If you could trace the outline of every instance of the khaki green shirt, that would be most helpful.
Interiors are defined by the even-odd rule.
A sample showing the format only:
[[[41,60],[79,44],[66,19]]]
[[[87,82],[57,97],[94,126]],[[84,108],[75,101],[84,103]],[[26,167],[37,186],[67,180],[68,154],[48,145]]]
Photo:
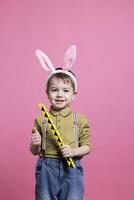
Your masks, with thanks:
[[[70,107],[65,108],[65,109],[60,112],[58,112],[52,109],[52,107],[51,107],[49,112],[51,117],[57,128],[64,143],[69,145],[73,148],[76,148],[75,143],[74,130],[74,126],[73,113]],[[77,119],[78,123],[77,128],[78,131],[77,136],[79,146],[86,145],[90,146],[91,148],[91,142],[89,128],[88,122],[87,118],[83,115],[79,113],[77,113]],[[58,151],[59,147],[49,127],[47,127],[46,132],[46,137],[45,144],[46,142],[45,152],[45,156],[48,157],[52,157],[59,158],[60,156],[59,152]],[[39,115],[35,120],[35,125],[38,130],[42,136],[42,132],[41,125],[43,119],[42,115]],[[43,140],[42,143],[44,142]]]

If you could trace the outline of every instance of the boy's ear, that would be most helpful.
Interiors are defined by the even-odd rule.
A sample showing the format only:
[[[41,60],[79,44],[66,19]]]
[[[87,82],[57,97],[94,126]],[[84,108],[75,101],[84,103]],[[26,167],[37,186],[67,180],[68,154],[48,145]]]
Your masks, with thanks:
[[[74,100],[77,93],[74,93],[72,99],[73,100]]]
[[[75,98],[75,94],[72,98],[73,101]]]
[[[49,94],[47,89],[46,92],[47,97],[49,97]]]

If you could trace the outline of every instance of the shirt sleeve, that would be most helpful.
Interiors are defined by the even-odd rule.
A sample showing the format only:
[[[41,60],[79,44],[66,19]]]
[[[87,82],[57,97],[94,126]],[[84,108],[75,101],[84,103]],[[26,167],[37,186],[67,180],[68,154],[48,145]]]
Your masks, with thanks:
[[[87,117],[86,116],[79,113],[78,115],[79,127],[79,144],[80,146],[87,145],[91,148],[91,139],[90,128]]]

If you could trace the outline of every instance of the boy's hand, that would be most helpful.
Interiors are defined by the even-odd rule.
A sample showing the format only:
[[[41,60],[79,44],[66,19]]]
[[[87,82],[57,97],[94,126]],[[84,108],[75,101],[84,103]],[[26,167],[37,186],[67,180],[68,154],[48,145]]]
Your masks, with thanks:
[[[41,145],[41,136],[37,129],[34,127],[32,130],[32,144],[36,146],[37,144],[37,146]]]
[[[74,155],[74,149],[69,146],[69,145],[66,144],[60,147],[60,151],[63,157],[65,158],[69,157],[73,157]]]

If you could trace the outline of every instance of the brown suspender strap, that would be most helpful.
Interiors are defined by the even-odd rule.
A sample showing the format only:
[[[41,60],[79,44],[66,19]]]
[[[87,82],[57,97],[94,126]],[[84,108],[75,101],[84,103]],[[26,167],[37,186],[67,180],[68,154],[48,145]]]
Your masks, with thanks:
[[[78,134],[78,126],[77,113],[73,112],[73,119],[74,131],[74,135],[75,147],[79,147]]]
[[[47,127],[47,123],[45,119],[43,117],[41,120],[41,126],[42,140],[42,144],[41,148],[42,146],[42,151],[45,151],[46,147],[46,137]]]

